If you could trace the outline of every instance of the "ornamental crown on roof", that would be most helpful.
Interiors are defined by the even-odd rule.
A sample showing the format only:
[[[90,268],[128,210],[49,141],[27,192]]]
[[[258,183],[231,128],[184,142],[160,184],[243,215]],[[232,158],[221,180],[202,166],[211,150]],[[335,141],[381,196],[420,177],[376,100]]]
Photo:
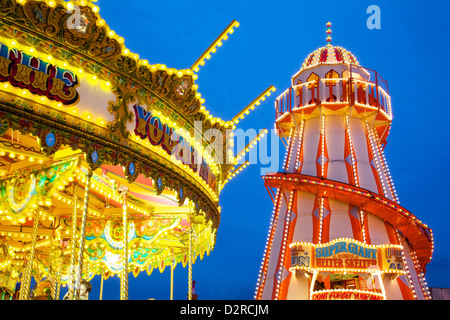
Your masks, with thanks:
[[[318,65],[323,64],[348,64],[359,65],[359,63],[353,54],[349,51],[344,48],[338,46],[334,46],[331,44],[332,38],[331,22],[328,22],[326,26],[327,26],[326,35],[327,35],[326,39],[327,45],[316,50],[310,54],[305,60],[302,65],[302,70],[308,68]]]

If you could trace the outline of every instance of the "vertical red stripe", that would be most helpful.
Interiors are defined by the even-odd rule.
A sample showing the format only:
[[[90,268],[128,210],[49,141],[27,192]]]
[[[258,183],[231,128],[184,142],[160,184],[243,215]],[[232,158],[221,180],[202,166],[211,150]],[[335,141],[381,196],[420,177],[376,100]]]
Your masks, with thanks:
[[[320,195],[316,194],[312,212],[313,224],[313,243],[318,244],[319,244],[320,228],[320,219],[319,221],[320,215]]]
[[[286,171],[288,171],[289,165],[292,160],[292,149],[294,144],[296,143],[294,138],[296,134],[296,130],[291,130],[289,141],[288,153],[286,159],[286,161],[284,169]],[[294,154],[294,160],[295,158],[296,154],[295,156]]]
[[[376,167],[376,162],[374,153],[372,148],[372,144],[370,143],[369,132],[368,133],[366,129],[366,136],[367,146],[369,153],[369,160],[370,166],[372,170],[373,175],[376,182],[377,187],[378,191],[378,194],[385,196],[381,182],[378,170],[370,163],[372,162]]]
[[[275,210],[275,214],[273,218],[273,222],[271,228],[268,242],[266,251],[264,256],[263,269],[261,276],[261,282],[257,292],[257,298],[255,299],[261,299],[264,291],[265,285],[265,281],[267,277],[267,272],[269,261],[270,261],[272,245],[274,234],[277,226],[277,222],[279,213],[279,207],[281,204],[282,194],[282,190],[278,190],[278,197],[276,200]]]
[[[365,237],[364,242],[367,244],[371,244],[370,235],[369,225],[368,220],[368,213],[364,210],[362,210],[362,215],[361,213],[363,220],[363,224],[362,224],[364,228]]]
[[[296,158],[296,162],[300,164],[299,165],[296,171],[296,173],[301,173],[301,170],[303,166],[303,157],[304,139],[304,133],[305,127],[303,124],[303,130],[301,133],[302,136],[300,137],[301,141],[301,145],[300,143],[299,148],[300,149],[298,153],[299,155],[297,160]]]
[[[277,296],[277,286],[279,283],[278,276],[280,272],[280,267],[283,266],[283,259],[284,257],[282,251],[282,247],[284,235],[285,230],[287,226],[287,216],[289,213],[289,201],[291,193],[287,189],[285,190],[289,192],[287,196],[282,195],[282,201],[283,199],[286,203],[286,209],[282,215],[280,211],[280,213],[283,218],[283,222],[282,226],[278,226],[281,228],[282,232],[281,244],[279,248],[278,249],[278,254],[276,266],[274,270],[273,279],[274,279],[272,293],[272,300],[278,299],[279,291]],[[285,194],[284,190],[283,191]]]
[[[406,276],[402,275],[404,276],[400,276],[396,279],[402,294],[404,300],[415,300],[411,288],[404,282],[407,282]]]
[[[327,145],[326,137],[324,136],[324,154],[325,160],[323,165],[324,167],[324,178],[328,178],[327,177],[329,162],[329,157]],[[325,136],[325,128],[324,130],[324,134]],[[326,121],[326,118],[325,119]]]
[[[316,176],[318,177],[322,177],[322,164],[321,160],[322,152],[323,136],[322,129],[320,134],[318,147],[316,159]]]
[[[353,236],[354,239],[361,242],[364,242],[361,225],[360,217],[360,211],[358,207],[349,204],[348,208],[348,212],[352,228]]]
[[[391,224],[386,222],[384,222],[385,227],[391,244],[395,244],[398,245],[400,244],[396,235],[395,230]]]
[[[357,167],[356,160],[355,158],[353,162],[352,155],[352,145],[351,145],[347,123],[345,125],[345,139],[344,154],[344,158],[347,171],[348,181],[348,183],[352,185],[357,186],[355,172],[357,172]]]
[[[414,300],[414,296],[411,289],[408,284],[408,280],[406,275],[402,275],[397,278],[397,282],[401,291],[403,299],[406,300]],[[386,222],[384,224],[391,244],[401,245],[401,244],[396,233],[396,231],[392,225]]]
[[[292,209],[291,218],[288,231],[287,239],[287,243],[285,255],[284,260],[284,268],[288,271],[291,266],[291,251],[288,245],[296,240],[293,237],[298,215],[297,209],[297,205],[298,195],[294,190],[294,197],[292,205]],[[282,282],[280,287],[279,298],[281,300],[286,300],[289,289],[289,285],[291,280],[292,274],[291,271]]]
[[[291,88],[289,88],[288,93],[288,108],[289,112],[290,112],[292,108],[291,107]]]
[[[279,108],[279,102],[277,98],[276,103],[276,118],[278,118]]]
[[[322,131],[322,118],[321,121],[321,132],[320,134],[318,147],[316,159],[316,167],[317,177],[321,177],[326,178],[328,169],[329,159],[327,148],[327,145],[325,135],[325,125],[324,123],[324,128]],[[322,173],[322,166],[323,168],[323,176]],[[325,122],[325,118],[323,121]]]
[[[323,202],[322,200],[323,205],[322,214],[322,234],[321,241],[322,243],[326,243],[330,241],[329,235],[330,233],[330,226],[331,214],[332,214],[329,203],[329,199],[327,197],[323,197]]]

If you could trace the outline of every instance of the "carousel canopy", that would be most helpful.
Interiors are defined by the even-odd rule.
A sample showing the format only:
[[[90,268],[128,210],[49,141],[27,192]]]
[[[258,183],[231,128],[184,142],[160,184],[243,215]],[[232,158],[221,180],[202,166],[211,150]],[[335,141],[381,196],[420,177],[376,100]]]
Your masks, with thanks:
[[[2,268],[19,280],[30,254],[35,258],[31,273],[40,278],[59,271],[62,283],[68,280],[76,260],[82,267],[83,278],[89,279],[98,274],[106,275],[118,273],[125,268],[136,275],[145,269],[149,274],[155,267],[163,271],[165,266],[201,258],[213,249],[220,220],[219,195],[225,184],[240,170],[233,144],[229,142],[239,121],[276,89],[271,86],[232,119],[225,121],[210,114],[196,84],[197,72],[239,24],[234,20],[190,68],[179,70],[160,64],[152,64],[126,48],[124,39],[111,29],[99,14],[100,8],[90,1],[30,0],[11,0],[0,3],[0,242],[5,248],[0,261]],[[81,249],[77,256],[75,247]]]

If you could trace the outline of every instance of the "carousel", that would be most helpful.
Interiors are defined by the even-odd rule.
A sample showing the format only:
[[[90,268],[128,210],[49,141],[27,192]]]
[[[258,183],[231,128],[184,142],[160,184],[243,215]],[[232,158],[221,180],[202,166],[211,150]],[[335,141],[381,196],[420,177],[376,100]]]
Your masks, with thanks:
[[[225,121],[210,114],[195,82],[199,68],[205,64],[239,24],[233,20],[190,68],[178,70],[145,61],[125,47],[124,39],[111,30],[99,14],[100,9],[93,1],[31,0],[6,0],[0,4],[0,300],[59,299],[61,286],[69,287],[69,299],[79,300],[84,298],[83,284],[99,276],[102,282],[112,276],[120,276],[120,299],[128,300],[128,276],[146,272],[149,276],[155,268],[162,272],[167,268],[171,271],[171,299],[173,299],[173,271],[178,264],[188,268],[187,295],[192,300],[192,267],[198,257],[202,259],[214,249],[220,218],[219,195],[226,183],[248,164],[238,164],[236,154],[246,153],[234,151],[233,132],[240,120],[275,90],[272,85],[230,120]],[[36,282],[36,290],[31,289],[32,279]]]

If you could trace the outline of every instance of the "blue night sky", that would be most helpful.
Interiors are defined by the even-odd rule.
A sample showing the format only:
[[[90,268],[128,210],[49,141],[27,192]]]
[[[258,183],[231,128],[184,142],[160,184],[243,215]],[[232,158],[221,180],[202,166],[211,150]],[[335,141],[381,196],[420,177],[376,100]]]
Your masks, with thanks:
[[[445,276],[450,262],[450,256],[447,251],[450,244],[449,219],[445,204],[448,198],[450,176],[445,164],[449,156],[447,109],[449,105],[448,77],[450,73],[447,16],[450,9],[450,1],[403,1],[367,0],[321,1],[286,0],[170,1],[157,0],[141,1],[99,0],[100,14],[113,31],[124,38],[127,48],[153,64],[163,64],[175,69],[188,69],[234,18],[241,24],[199,71],[197,83],[207,108],[212,115],[228,121],[268,87],[273,84],[278,90],[241,122],[238,129],[273,129],[275,115],[274,102],[276,97],[289,87],[291,76],[298,71],[307,55],[325,44],[325,23],[331,21],[333,25],[333,44],[342,46],[354,54],[362,66],[376,70],[388,81],[394,112],[394,120],[385,153],[401,204],[433,230],[435,246],[432,262],[428,265],[426,277],[430,287],[450,287],[450,279]],[[215,249],[201,261],[199,257],[193,268],[193,278],[196,282],[196,292],[202,300],[253,300],[273,207],[261,177],[261,163],[249,167],[226,185],[221,195],[222,214]],[[155,269],[150,277],[144,272],[136,278],[131,274],[129,280],[129,299],[169,299],[170,285],[170,271],[168,267],[162,275]],[[188,270],[179,264],[175,270],[174,299],[186,300],[188,285]],[[113,276],[104,283],[103,299],[119,299],[120,291],[119,279]],[[381,30],[367,28],[366,22],[370,15],[366,11],[371,4],[381,8]],[[94,279],[90,300],[99,298],[99,279]],[[280,167],[285,153],[284,146],[280,143]]]

